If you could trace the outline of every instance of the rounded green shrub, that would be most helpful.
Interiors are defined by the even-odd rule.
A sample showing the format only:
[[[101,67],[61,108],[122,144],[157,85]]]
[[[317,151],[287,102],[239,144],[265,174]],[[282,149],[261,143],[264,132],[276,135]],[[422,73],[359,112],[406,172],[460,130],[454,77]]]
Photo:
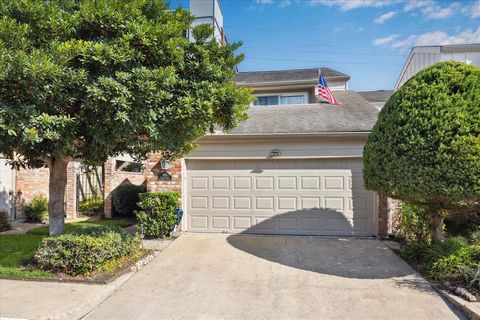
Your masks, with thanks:
[[[136,213],[139,229],[144,236],[148,238],[158,238],[169,234],[174,228],[177,223],[177,217],[174,210],[179,207],[179,201],[180,197],[177,192],[148,192],[140,194],[140,198],[139,207],[142,209]]]
[[[141,246],[141,240],[139,236],[134,236],[125,232],[121,229],[103,226],[97,227],[89,227],[72,234],[65,234],[54,237],[44,238],[37,249],[35,256],[35,260],[42,269],[60,272],[73,276],[87,274],[102,267],[106,263],[114,259],[120,258],[137,252]]]
[[[26,218],[27,222],[45,223],[48,219],[48,200],[45,196],[41,195],[35,195],[30,202],[24,207],[24,211]]]
[[[421,71],[394,93],[381,111],[377,122],[367,140],[364,152],[364,177],[366,187],[387,196],[401,199],[416,204],[422,204],[443,209],[480,203],[480,68],[458,62],[441,62]]]
[[[140,201],[139,194],[146,192],[146,185],[137,185],[130,183],[125,183],[120,185],[113,191],[112,196],[112,204],[115,214],[120,216],[127,217],[135,217],[134,211],[140,209],[136,204]]]

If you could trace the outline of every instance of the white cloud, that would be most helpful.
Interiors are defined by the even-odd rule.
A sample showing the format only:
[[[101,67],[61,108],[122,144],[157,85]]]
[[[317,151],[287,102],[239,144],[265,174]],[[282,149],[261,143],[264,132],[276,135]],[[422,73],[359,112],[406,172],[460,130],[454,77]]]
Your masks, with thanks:
[[[279,0],[281,1],[273,0],[256,0],[256,4],[259,5],[270,5],[275,3],[279,5],[277,6],[282,9],[285,8],[291,4],[293,2],[290,0]]]
[[[480,17],[480,0],[478,0],[472,5],[471,12],[471,17],[475,19],[476,18]]]
[[[397,14],[393,11],[391,11],[389,12],[384,14],[377,17],[374,21],[374,23],[381,24],[382,24],[386,21],[394,17]]]
[[[459,4],[455,3],[453,3],[453,4],[447,7],[441,7],[437,5],[429,6],[422,9],[422,12],[424,16],[428,19],[443,19],[447,18],[451,16],[455,13],[456,10],[460,9],[460,8]]]
[[[364,27],[360,27],[356,29],[355,28],[354,32],[359,33],[364,31],[366,29]]]
[[[399,36],[394,34],[387,37],[375,39],[373,40],[373,44],[376,46],[382,46],[393,42],[393,41]]]
[[[308,2],[312,5],[317,5],[338,6],[342,11],[346,11],[354,9],[361,8],[376,7],[376,8],[388,6],[397,3],[401,2],[403,0],[311,0]]]
[[[407,1],[407,2],[404,7],[404,11],[408,12],[414,10],[430,6],[435,5],[435,2],[432,0],[410,0],[412,1]]]
[[[407,49],[416,46],[439,45],[462,44],[480,43],[480,26],[477,30],[467,29],[462,32],[455,34],[448,34],[444,32],[440,31],[435,31],[417,35],[411,35],[404,39],[394,42],[390,41],[386,43],[390,43],[392,48]]]

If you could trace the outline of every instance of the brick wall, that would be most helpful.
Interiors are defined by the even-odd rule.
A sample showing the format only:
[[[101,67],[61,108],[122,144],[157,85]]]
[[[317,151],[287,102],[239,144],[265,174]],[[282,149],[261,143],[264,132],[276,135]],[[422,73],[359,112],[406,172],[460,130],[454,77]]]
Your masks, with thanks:
[[[38,169],[21,169],[16,172],[15,179],[15,184],[16,218],[21,219],[25,218],[23,209],[26,204],[30,202],[34,195],[43,195],[48,198],[49,170],[48,168],[42,168]],[[70,162],[67,169],[67,184],[65,198],[65,206],[67,218],[74,218],[78,216],[75,209],[76,197],[76,184],[74,162]]]
[[[169,191],[182,192],[182,159],[179,159],[170,161],[169,167],[166,171],[161,169],[160,161],[162,157],[160,153],[154,153],[156,154],[151,154],[147,162],[146,170],[147,178],[147,191]],[[163,181],[158,179],[158,175],[164,171],[168,172],[172,177],[172,181]]]
[[[113,157],[107,160],[104,166],[105,173],[104,190],[104,213],[106,218],[112,218],[112,192],[121,184],[130,182],[130,183],[138,185],[145,183],[146,177],[146,173],[140,173],[120,171],[116,171],[116,161]]]

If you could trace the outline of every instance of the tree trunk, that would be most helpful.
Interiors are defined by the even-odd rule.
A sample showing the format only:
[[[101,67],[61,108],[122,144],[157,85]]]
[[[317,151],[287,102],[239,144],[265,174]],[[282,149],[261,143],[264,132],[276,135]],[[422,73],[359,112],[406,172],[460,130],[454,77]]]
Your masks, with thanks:
[[[49,232],[50,236],[58,235],[64,232],[64,221],[65,217],[64,198],[67,181],[67,166],[69,162],[69,158],[61,157],[63,158],[51,159],[49,167],[50,174],[49,185],[49,202],[48,206],[49,216]]]
[[[438,210],[432,210],[430,213],[430,229],[432,242],[438,242],[442,240],[443,239],[442,226],[443,219],[442,218],[441,212]]]

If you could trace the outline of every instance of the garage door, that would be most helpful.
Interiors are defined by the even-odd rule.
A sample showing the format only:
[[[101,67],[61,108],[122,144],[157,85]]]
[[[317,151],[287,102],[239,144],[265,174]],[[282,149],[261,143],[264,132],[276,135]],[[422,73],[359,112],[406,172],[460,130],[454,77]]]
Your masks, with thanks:
[[[361,159],[309,159],[307,160],[187,160],[187,231],[196,232],[254,233],[269,234],[342,235],[371,235],[374,215],[374,194],[364,189],[363,184]]]

